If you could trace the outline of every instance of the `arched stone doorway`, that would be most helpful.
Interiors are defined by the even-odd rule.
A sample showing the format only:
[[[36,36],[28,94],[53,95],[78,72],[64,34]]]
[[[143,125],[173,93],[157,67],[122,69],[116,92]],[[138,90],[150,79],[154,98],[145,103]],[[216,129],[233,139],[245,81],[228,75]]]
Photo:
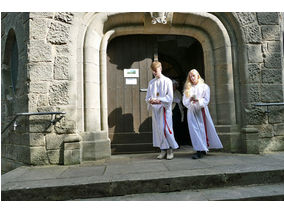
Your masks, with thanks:
[[[171,79],[176,81],[180,85],[176,88],[182,95],[183,91],[183,86],[189,70],[194,68],[199,70],[204,79],[204,74],[203,51],[199,42],[195,39],[187,36],[171,35],[150,35],[127,35],[116,37],[109,42],[107,52],[108,109],[108,130],[113,154],[120,153],[141,153],[154,150],[152,146],[151,112],[147,112],[145,98],[148,83],[153,77],[150,68],[150,64],[154,58],[158,59],[162,64],[163,70],[163,74]],[[186,107],[181,112],[177,104],[173,109],[174,130],[176,139],[179,145],[187,145],[191,144],[187,126]],[[135,84],[127,84],[128,78],[123,74],[124,69],[137,69],[140,77],[134,78]]]
[[[150,13],[116,13],[112,14],[102,13],[98,13],[93,15],[92,19],[87,30],[84,43],[84,62],[85,66],[84,70],[85,80],[85,97],[93,97],[97,99],[96,103],[85,98],[84,109],[84,129],[85,135],[96,135],[100,138],[103,138],[98,135],[103,135],[106,147],[109,145],[108,130],[107,69],[107,47],[110,40],[123,35],[146,34],[181,35],[191,37],[199,41],[203,49],[204,63],[204,75],[208,84],[211,89],[211,98],[210,109],[212,117],[215,122],[217,130],[223,142],[226,151],[231,151],[233,146],[236,151],[240,148],[239,137],[239,132],[235,132],[237,130],[235,108],[235,98],[232,63],[231,44],[229,36],[225,28],[219,20],[214,15],[206,13],[174,13],[171,24],[165,25],[151,25]],[[85,143],[95,147],[96,141],[94,137],[86,137],[88,141],[83,138],[82,146],[83,150],[83,161],[85,151],[88,153],[90,149],[84,148]]]

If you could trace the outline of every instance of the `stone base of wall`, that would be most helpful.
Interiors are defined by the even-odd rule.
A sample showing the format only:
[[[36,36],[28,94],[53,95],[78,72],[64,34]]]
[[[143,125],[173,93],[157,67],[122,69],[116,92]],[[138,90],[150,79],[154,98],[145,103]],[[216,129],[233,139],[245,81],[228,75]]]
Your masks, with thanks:
[[[2,157],[1,160],[1,175],[22,166],[28,166],[24,164],[16,161],[5,158]]]
[[[239,127],[235,125],[216,125],[215,127],[219,137],[223,145],[223,151],[228,152],[237,153],[242,152],[242,148],[241,148]]]
[[[107,158],[110,158],[111,154],[110,140],[107,135],[107,132],[95,132],[87,133],[85,132],[81,134],[82,138],[81,147],[81,155],[82,157],[81,161],[90,161]]]
[[[279,151],[284,151],[284,136],[276,136],[272,138],[260,138],[259,141],[259,152],[262,153],[272,152]]]
[[[251,154],[259,154],[259,136],[258,129],[257,129],[253,127],[247,126],[248,127],[242,128],[242,135],[243,149],[244,153]]]

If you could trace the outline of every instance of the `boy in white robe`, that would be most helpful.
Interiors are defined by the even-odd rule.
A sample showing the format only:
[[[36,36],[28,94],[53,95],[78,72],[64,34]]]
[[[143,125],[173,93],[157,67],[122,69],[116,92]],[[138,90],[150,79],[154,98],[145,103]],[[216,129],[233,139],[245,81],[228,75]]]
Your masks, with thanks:
[[[173,92],[173,88],[172,81],[168,78],[162,74],[162,67],[160,62],[154,61],[151,65],[152,73],[156,77],[149,82],[147,91],[146,100],[148,106],[148,110],[152,110],[152,118],[153,140],[153,146],[161,148],[161,152],[157,158],[160,159],[166,158],[170,160],[174,158],[173,149],[177,149],[178,145],[175,140],[172,125],[172,110]]]
[[[204,83],[204,80],[200,76],[197,70],[193,69],[189,73],[186,80],[184,92],[183,97],[183,102],[184,106],[188,108],[187,113],[188,126],[193,147],[194,150],[198,152],[191,157],[194,159],[202,158],[210,149],[219,149],[223,148],[222,144],[218,136],[216,131],[210,114],[208,109],[208,105],[210,100],[210,89],[208,85]]]

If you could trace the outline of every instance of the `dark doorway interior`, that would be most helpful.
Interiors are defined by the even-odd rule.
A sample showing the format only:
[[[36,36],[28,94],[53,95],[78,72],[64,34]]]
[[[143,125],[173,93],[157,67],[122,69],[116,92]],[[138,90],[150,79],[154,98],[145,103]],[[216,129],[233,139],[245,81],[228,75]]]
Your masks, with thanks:
[[[203,51],[199,42],[193,38],[185,36],[173,35],[128,35],[118,37],[114,39],[109,43],[107,52],[108,56],[108,62],[107,66],[108,72],[108,105],[109,135],[111,142],[112,154],[127,153],[136,153],[151,152],[154,150],[152,146],[152,140],[151,113],[147,111],[145,100],[146,92],[142,90],[147,88],[148,83],[153,77],[150,69],[150,65],[156,54],[163,67],[163,74],[170,78],[179,82],[178,89],[182,95],[184,84],[188,71],[194,68],[198,70],[204,79]],[[186,115],[186,108],[184,108],[184,121],[177,124],[180,120],[178,108],[174,108],[173,113],[174,130],[179,145],[191,145],[187,124]],[[137,84],[133,85],[127,85],[124,73],[124,69],[139,69],[139,78],[137,78]]]
[[[183,86],[185,82],[188,72],[192,69],[197,69],[200,73],[203,79],[204,77],[204,71],[203,52],[201,44],[195,39],[191,37],[186,36],[172,35],[158,35],[156,39],[158,50],[158,60],[162,63],[163,69],[163,74],[173,80],[177,81],[179,86],[178,85],[177,90],[183,95]],[[184,119],[185,120],[181,121],[181,113],[178,105],[175,105],[173,109],[173,126],[176,140],[179,145],[186,145],[191,144],[187,123],[187,112],[186,108],[183,109]]]

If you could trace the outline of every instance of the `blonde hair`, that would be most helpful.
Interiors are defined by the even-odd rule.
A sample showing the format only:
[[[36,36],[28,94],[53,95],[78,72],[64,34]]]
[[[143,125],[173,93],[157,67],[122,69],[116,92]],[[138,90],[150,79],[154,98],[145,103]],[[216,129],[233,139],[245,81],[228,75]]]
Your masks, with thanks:
[[[201,77],[199,73],[196,69],[191,69],[193,70],[190,70],[187,76],[186,81],[184,85],[184,95],[185,93],[186,97],[189,97],[190,95],[190,90],[192,86],[192,83],[190,77],[190,73],[193,73],[194,72],[198,74],[198,84],[200,83],[204,83],[204,81]]]
[[[153,63],[152,61],[151,68],[153,70],[157,68],[162,66],[162,64],[158,61],[154,61]]]

